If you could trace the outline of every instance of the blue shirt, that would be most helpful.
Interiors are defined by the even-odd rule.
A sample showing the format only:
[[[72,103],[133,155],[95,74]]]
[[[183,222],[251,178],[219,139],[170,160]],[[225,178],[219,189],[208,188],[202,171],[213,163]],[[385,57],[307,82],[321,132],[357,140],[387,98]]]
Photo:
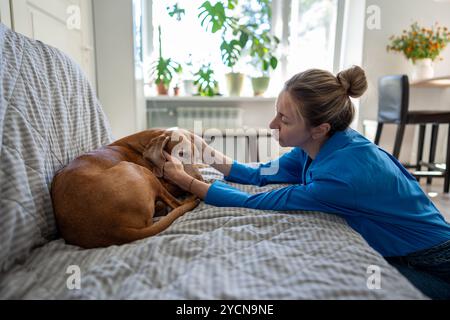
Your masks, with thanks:
[[[401,256],[442,243],[450,239],[450,227],[438,210],[423,191],[417,181],[395,158],[352,129],[337,132],[327,140],[313,162],[302,149],[296,148],[274,161],[259,165],[255,168],[244,165],[234,161],[230,173],[225,180],[243,184],[264,185],[272,183],[289,183],[293,185],[273,191],[251,195],[234,188],[223,182],[217,180],[210,186],[205,200],[207,204],[224,207],[242,207],[266,210],[295,210],[318,211],[339,215],[375,249],[383,256]]]

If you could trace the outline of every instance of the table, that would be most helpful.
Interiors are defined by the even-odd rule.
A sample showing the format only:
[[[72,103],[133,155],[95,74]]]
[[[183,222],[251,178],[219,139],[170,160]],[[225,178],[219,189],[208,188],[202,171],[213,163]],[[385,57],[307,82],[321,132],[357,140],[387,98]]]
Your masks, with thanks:
[[[410,82],[410,87],[425,88],[450,88],[450,76],[441,76],[443,77],[438,77],[420,80]]]

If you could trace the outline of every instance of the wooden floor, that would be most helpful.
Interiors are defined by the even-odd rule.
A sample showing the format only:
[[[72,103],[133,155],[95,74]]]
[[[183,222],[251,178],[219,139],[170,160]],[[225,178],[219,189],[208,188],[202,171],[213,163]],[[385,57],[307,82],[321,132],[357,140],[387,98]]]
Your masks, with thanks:
[[[422,178],[420,183],[424,191],[440,211],[444,217],[445,217],[446,221],[450,223],[450,194],[443,194],[443,184],[444,180],[442,178],[438,179],[433,179],[432,185],[426,185],[426,178]]]

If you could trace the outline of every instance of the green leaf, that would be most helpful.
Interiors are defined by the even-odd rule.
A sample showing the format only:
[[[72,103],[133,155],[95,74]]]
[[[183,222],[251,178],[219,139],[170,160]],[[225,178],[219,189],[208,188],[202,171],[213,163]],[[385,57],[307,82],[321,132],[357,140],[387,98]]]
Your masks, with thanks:
[[[241,48],[239,43],[237,40],[233,40],[229,42],[223,41],[220,48],[221,50],[222,56],[222,60],[224,64],[231,68],[232,67],[236,64],[240,57],[241,52]]]
[[[239,43],[242,49],[243,48],[246,46],[246,45],[248,41],[249,37],[247,33],[243,32],[242,31],[240,36]]]
[[[277,57],[276,59],[273,55],[270,60],[270,64],[273,70],[275,70],[277,68],[278,62]]]
[[[217,2],[213,7],[209,1],[205,1],[199,8],[201,11],[198,16],[201,20],[201,25],[208,30],[211,25],[211,33],[215,33],[223,28],[227,19],[223,5],[221,2]]]
[[[227,8],[231,10],[235,9],[236,5],[238,4],[238,0],[228,0],[228,3]]]

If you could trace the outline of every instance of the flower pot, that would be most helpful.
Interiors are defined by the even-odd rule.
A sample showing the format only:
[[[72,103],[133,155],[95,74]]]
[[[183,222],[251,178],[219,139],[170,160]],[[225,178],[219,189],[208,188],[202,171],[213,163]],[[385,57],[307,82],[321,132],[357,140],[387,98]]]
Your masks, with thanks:
[[[187,96],[195,95],[197,92],[196,85],[195,87],[194,80],[183,80],[184,94]]]
[[[157,85],[157,91],[158,95],[168,95],[168,87],[165,86],[163,82],[162,82],[158,84]]]
[[[266,91],[269,85],[270,81],[270,77],[264,76],[262,77],[255,77],[251,79],[254,95],[255,96],[262,96]]]
[[[244,79],[244,74],[240,73],[227,73],[226,76],[228,90],[229,96],[240,96],[242,91]]]
[[[412,80],[415,81],[426,79],[433,78],[434,74],[433,63],[431,59],[420,59],[422,60],[417,60],[413,66]]]

